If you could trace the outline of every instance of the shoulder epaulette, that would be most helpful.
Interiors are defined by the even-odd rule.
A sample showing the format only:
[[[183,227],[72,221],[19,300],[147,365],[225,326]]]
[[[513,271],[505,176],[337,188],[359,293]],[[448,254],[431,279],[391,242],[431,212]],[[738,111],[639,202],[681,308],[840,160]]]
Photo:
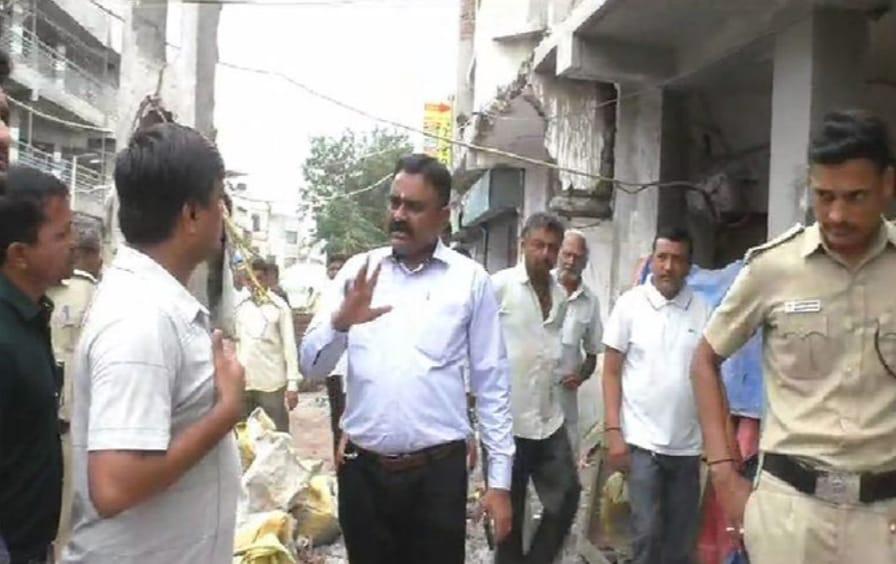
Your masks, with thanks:
[[[780,235],[760,245],[751,248],[745,253],[744,262],[748,263],[757,256],[768,250],[780,245],[792,239],[803,232],[805,228],[802,224],[798,223]]]

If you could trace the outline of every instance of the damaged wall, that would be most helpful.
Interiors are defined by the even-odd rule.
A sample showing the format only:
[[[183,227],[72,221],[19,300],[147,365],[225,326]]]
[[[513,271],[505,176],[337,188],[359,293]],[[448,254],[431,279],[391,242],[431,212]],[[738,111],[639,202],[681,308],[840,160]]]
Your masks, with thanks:
[[[613,177],[613,141],[615,133],[615,103],[610,103],[616,96],[615,87],[600,83],[566,80],[546,75],[533,75],[532,86],[546,119],[545,146],[552,159],[562,166],[594,174]],[[590,177],[558,171],[559,190],[596,190],[597,182]]]

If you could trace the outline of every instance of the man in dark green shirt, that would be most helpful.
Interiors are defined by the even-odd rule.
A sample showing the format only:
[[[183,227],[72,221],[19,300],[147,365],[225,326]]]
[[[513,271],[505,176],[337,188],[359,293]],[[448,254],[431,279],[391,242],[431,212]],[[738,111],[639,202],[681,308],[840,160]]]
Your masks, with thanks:
[[[45,296],[46,290],[71,275],[73,254],[71,214],[66,186],[53,176],[26,167],[12,166],[0,184],[0,454],[0,562],[8,555],[10,564],[44,564],[50,553],[59,518],[63,469],[57,412],[61,373],[57,368],[51,347],[49,321],[53,305]]]

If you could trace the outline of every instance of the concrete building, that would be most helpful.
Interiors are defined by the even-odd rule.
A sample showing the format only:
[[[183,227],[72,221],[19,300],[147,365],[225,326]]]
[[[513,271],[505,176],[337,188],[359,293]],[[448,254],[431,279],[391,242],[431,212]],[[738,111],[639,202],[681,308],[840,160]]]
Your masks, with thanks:
[[[259,256],[277,264],[282,271],[291,267],[297,263],[303,251],[305,243],[299,219],[298,207],[295,203],[266,199],[252,192],[252,178],[245,178],[232,185],[231,193],[233,200],[233,220],[242,229],[245,240],[250,243],[254,252]]]
[[[742,256],[746,249],[784,231],[794,223],[812,221],[808,197],[806,155],[811,132],[828,110],[860,106],[880,114],[896,132],[896,12],[893,0],[749,0],[460,0],[457,135],[468,142],[552,163],[548,167],[481,150],[460,150],[455,163],[458,208],[454,214],[457,238],[472,246],[491,272],[516,260],[512,254],[497,262],[488,241],[518,233],[520,219],[538,210],[553,209],[587,234],[592,254],[586,281],[598,292],[605,316],[620,293],[630,287],[659,227],[685,223],[696,237],[695,260],[701,267],[720,267]],[[513,189],[502,188],[497,196],[489,180],[500,171],[523,171]],[[582,388],[595,401],[579,403],[583,409],[600,404],[595,377]],[[579,415],[585,429],[600,417],[597,410]],[[597,552],[581,544],[582,554],[591,562],[604,562]],[[497,235],[511,223],[508,235]]]
[[[560,167],[631,182],[684,181],[686,185],[640,188],[531,165],[477,151],[461,151],[456,164],[461,205],[474,198],[487,171],[506,166],[526,171],[519,217],[548,207],[566,216],[573,225],[584,226],[592,246],[592,266],[588,276],[606,306],[631,283],[639,259],[647,255],[658,225],[687,222],[697,238],[697,264],[716,268],[741,256],[745,249],[809,217],[805,156],[811,129],[828,109],[862,106],[881,114],[896,130],[896,13],[891,0],[721,0],[709,3],[696,0],[527,0],[463,0],[458,75],[459,134],[467,141],[556,163]],[[477,237],[459,221],[461,237]],[[473,220],[468,226],[485,233]]]
[[[1,4],[0,45],[9,52],[15,66],[7,90],[11,99],[12,159],[54,173],[72,187],[75,209],[99,217],[110,215],[105,197],[110,192],[114,153],[130,136],[138,109],[148,94],[158,94],[179,122],[194,126],[213,138],[214,74],[217,57],[217,25],[220,5],[185,5],[180,2],[138,3],[122,0],[13,0]]]

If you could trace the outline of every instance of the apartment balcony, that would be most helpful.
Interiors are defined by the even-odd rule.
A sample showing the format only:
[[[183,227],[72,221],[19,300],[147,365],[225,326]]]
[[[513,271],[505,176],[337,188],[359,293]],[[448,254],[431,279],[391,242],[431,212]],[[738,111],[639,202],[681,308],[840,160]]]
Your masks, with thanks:
[[[14,64],[12,79],[84,121],[97,126],[113,128],[116,110],[116,88],[111,84],[104,83],[99,77],[82,68],[64,56],[64,52],[45,43],[32,32],[16,24],[3,28],[0,44],[10,55]]]
[[[11,152],[11,160],[18,164],[31,167],[53,175],[69,186],[72,196],[72,208],[101,218],[105,199],[112,185],[112,179],[86,165],[95,163],[100,160],[98,155],[91,153],[75,155],[65,159],[57,159],[54,155],[41,150],[27,143],[19,141],[14,143]]]

